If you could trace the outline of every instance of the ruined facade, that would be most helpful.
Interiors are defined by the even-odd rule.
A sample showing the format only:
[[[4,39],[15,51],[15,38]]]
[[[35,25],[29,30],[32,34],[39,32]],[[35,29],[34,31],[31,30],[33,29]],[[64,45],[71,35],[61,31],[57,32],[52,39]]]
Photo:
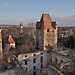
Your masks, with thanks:
[[[50,18],[49,14],[43,14],[39,23],[38,21],[36,24],[36,44],[38,48],[42,48],[43,50],[47,50],[48,48],[52,48],[56,49],[57,47],[57,26],[56,22],[52,22],[51,18]]]
[[[25,66],[27,75],[40,75],[43,68],[49,67],[48,66],[51,62],[51,57],[50,53],[43,51],[36,51],[38,52],[27,53],[18,55],[18,59],[19,61],[23,66],[24,68]]]

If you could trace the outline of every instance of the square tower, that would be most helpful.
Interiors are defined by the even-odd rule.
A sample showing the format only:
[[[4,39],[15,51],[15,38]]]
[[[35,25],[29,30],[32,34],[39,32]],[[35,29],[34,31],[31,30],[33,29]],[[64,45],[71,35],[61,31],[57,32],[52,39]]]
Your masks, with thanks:
[[[57,26],[56,22],[52,22],[51,18],[50,18],[49,14],[43,14],[39,23],[38,21],[36,24],[36,46],[41,49],[46,50],[50,49],[55,50],[57,47]]]

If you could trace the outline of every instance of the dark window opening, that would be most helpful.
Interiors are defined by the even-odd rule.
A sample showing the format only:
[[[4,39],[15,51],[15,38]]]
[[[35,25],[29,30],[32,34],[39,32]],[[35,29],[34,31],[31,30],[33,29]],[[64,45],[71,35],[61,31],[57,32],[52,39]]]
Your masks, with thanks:
[[[33,75],[36,75],[36,72],[33,72]]]
[[[36,63],[36,59],[34,57],[33,62],[34,63]]]
[[[42,52],[41,55],[43,54]]]
[[[27,60],[25,60],[25,65],[27,65]]]
[[[41,56],[40,62],[43,63],[43,56]]]
[[[49,32],[49,29],[47,29],[47,32]]]
[[[41,68],[43,68],[43,64],[41,64]]]
[[[59,61],[62,63],[63,63],[63,60]]]
[[[34,66],[33,69],[36,70],[36,66]]]
[[[35,54],[32,55],[35,56]]]
[[[27,55],[24,56],[27,57]]]
[[[57,63],[57,58],[55,58],[55,62]]]
[[[26,67],[26,71],[27,73],[27,69]]]

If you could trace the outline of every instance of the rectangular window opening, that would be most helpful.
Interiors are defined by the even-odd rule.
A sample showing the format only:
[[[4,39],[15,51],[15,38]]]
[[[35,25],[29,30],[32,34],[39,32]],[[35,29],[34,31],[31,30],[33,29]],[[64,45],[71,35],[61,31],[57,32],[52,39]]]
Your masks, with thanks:
[[[36,72],[33,72],[33,75],[36,75]]]
[[[41,56],[40,61],[42,64],[43,62],[43,56]]]
[[[27,60],[25,60],[25,65],[27,65]]]
[[[33,62],[34,63],[36,63],[36,59],[34,57]]]
[[[36,70],[36,66],[34,66],[33,69]]]
[[[41,64],[41,68],[43,68],[43,64]]]

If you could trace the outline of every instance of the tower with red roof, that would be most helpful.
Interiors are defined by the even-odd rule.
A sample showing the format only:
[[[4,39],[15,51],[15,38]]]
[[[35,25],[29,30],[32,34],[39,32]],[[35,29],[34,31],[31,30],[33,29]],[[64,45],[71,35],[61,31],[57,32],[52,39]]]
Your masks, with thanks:
[[[23,27],[21,22],[20,25],[20,35],[23,31]]]
[[[48,47],[50,49],[51,48],[52,49],[53,47],[53,51],[56,47],[57,49],[57,26],[56,22],[52,22],[52,20],[50,16],[48,15],[50,14],[43,14],[39,23],[38,21],[36,24],[36,45],[38,48],[42,48],[44,50],[48,50]]]

